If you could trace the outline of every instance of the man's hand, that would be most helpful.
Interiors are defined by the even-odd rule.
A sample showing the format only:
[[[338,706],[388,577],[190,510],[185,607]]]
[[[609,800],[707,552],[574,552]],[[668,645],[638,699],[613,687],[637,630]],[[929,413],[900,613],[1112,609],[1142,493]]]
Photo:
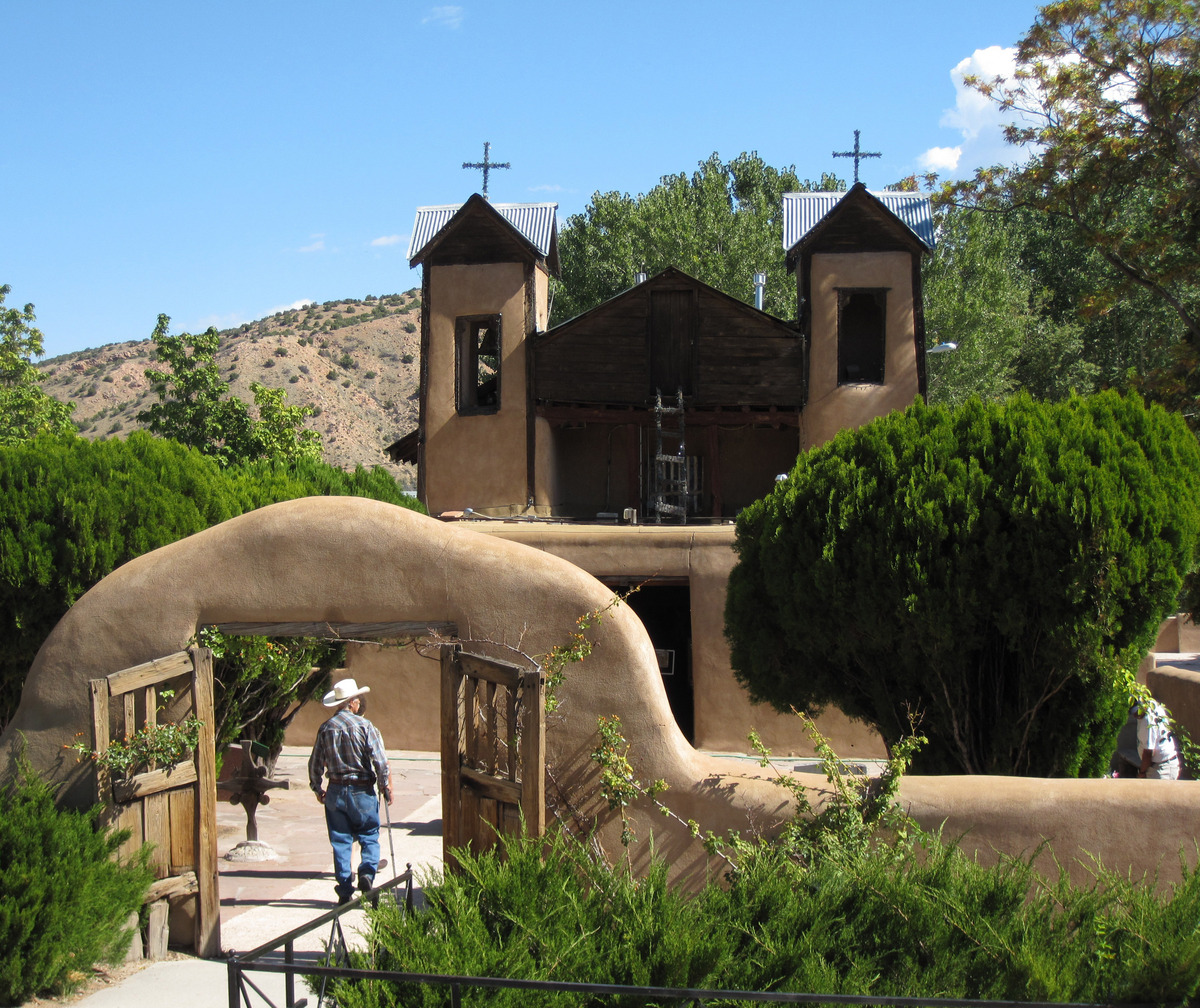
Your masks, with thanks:
[[[326,792],[318,790],[314,792],[317,801],[322,804],[324,803]]]
[[[392,805],[393,797],[392,790],[390,785],[384,787],[381,792],[388,806]]]

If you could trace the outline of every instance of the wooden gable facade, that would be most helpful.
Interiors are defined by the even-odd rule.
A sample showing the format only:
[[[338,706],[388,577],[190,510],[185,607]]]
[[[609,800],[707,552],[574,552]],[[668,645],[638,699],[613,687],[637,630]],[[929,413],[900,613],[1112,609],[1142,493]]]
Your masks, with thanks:
[[[672,401],[681,389],[691,409],[743,413],[775,410],[796,411],[804,405],[803,343],[795,327],[708,286],[677,269],[670,268],[534,339],[534,396],[540,412],[562,405],[645,409],[653,405],[656,391]]]
[[[713,517],[729,516],[770,489],[774,475],[789,468],[798,452],[797,430],[806,395],[805,343],[794,326],[732,298],[672,267],[533,340],[531,389],[536,416],[547,425],[558,509],[577,517],[630,512],[655,515],[655,495],[662,485],[664,456],[686,461],[666,463],[687,475],[686,514]]]

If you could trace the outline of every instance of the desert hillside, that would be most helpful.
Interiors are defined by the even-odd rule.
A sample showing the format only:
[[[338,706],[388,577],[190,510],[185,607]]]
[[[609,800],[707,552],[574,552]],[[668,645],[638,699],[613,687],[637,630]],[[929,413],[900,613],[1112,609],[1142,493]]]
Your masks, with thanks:
[[[384,448],[417,425],[421,297],[416,289],[404,293],[331,302],[283,312],[221,333],[216,359],[220,374],[237,397],[252,403],[251,382],[286,389],[288,403],[309,405],[315,409],[307,424],[322,436],[325,460],[342,468],[382,466],[409,487],[415,480],[410,466],[391,464]],[[75,403],[73,417],[82,435],[89,438],[119,436],[139,427],[137,414],[155,401],[143,372],[156,365],[150,338],[66,354],[40,363],[44,389],[56,398]]]

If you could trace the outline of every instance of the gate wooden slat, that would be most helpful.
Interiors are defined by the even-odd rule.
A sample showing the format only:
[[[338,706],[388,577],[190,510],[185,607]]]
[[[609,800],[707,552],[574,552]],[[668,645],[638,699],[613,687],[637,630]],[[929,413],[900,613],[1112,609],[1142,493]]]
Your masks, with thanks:
[[[507,707],[506,711],[507,723],[506,743],[507,747],[508,775],[509,781],[515,783],[517,779],[518,764],[521,755],[518,748],[519,722],[519,695],[517,689],[509,688],[507,692]]]
[[[196,814],[194,789],[189,788],[178,788],[167,793],[171,843],[170,858],[170,875],[176,876],[195,872],[196,864],[194,836],[196,831]]]
[[[152,844],[151,860],[156,878],[164,878],[171,874],[170,870],[171,840],[169,826],[169,815],[167,794],[159,792],[146,797],[143,802],[143,835],[146,842]]]
[[[121,807],[114,817],[113,825],[117,830],[130,830],[130,835],[119,847],[117,853],[119,858],[126,859],[134,856],[141,847],[144,841],[143,824],[143,811],[140,802]]]
[[[485,744],[485,751],[487,758],[487,772],[492,776],[496,775],[499,763],[499,738],[498,734],[496,700],[497,684],[488,681],[484,686],[484,702],[485,724],[484,730]]]
[[[124,720],[123,729],[124,737],[127,739],[134,729],[136,722],[136,698],[133,692],[129,692],[124,694],[122,698],[123,704]]]

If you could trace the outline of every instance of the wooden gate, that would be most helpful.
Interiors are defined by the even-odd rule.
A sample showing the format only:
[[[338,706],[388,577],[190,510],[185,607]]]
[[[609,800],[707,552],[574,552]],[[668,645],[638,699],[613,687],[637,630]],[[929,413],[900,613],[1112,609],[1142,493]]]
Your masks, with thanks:
[[[214,957],[220,953],[214,731],[211,650],[194,648],[90,681],[94,751],[104,751],[112,738],[124,739],[145,726],[156,727],[160,708],[169,705],[163,689],[174,690],[168,702],[176,723],[194,715],[201,723],[199,740],[192,758],[170,766],[155,766],[120,781],[98,766],[99,797],[108,810],[108,824],[132,832],[121,854],[137,850],[144,843],[154,844],[151,860],[157,878],[146,899],[151,905],[151,945],[157,932],[165,944],[167,929],[167,898],[194,900],[194,945],[197,956]]]
[[[442,783],[444,855],[447,868],[454,868],[451,848],[465,847],[476,853],[492,848],[500,834],[519,834],[523,826],[528,835],[541,835],[545,828],[545,679],[541,668],[527,669],[510,663],[465,652],[460,645],[444,645],[441,652],[442,678]]]

